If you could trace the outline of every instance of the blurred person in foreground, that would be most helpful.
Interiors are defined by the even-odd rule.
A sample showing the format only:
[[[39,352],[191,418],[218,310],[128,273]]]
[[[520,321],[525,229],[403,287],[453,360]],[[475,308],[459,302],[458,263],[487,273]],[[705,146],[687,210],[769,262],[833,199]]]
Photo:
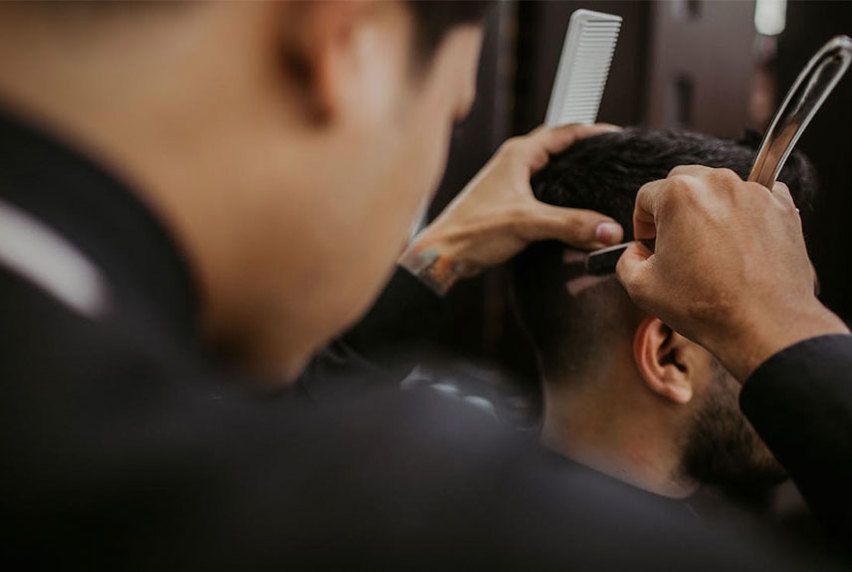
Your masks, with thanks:
[[[549,471],[536,452],[468,407],[431,395],[376,391],[318,410],[297,391],[253,392],[248,388],[291,383],[314,352],[368,309],[424,282],[443,293],[458,279],[508,259],[533,240],[558,239],[587,250],[622,240],[622,228],[606,215],[540,204],[530,193],[529,176],[571,143],[604,127],[545,129],[507,143],[447,211],[407,249],[385,292],[377,301],[414,220],[441,176],[452,126],[471,106],[484,6],[478,3],[398,2],[212,3],[0,3],[0,299],[0,376],[5,390],[2,405],[2,555],[37,566],[102,568],[347,567],[389,568],[598,567],[784,568],[787,559],[745,539],[715,537],[656,504],[579,473]]]
[[[717,517],[731,511],[730,503],[757,513],[765,511],[769,491],[787,476],[740,410],[737,402],[741,386],[708,351],[634,305],[615,276],[592,276],[584,269],[585,254],[553,241],[533,244],[513,260],[515,309],[537,353],[544,397],[542,442],[559,454],[652,493],[678,500],[701,516]],[[638,189],[647,182],[663,178],[677,165],[695,163],[730,168],[744,178],[749,174],[754,148],[696,133],[634,129],[589,137],[556,156],[533,178],[533,192],[540,201],[559,206],[590,209],[610,215],[631,234],[633,207]],[[801,155],[793,154],[781,174],[798,206],[809,205],[817,184],[811,166]]]

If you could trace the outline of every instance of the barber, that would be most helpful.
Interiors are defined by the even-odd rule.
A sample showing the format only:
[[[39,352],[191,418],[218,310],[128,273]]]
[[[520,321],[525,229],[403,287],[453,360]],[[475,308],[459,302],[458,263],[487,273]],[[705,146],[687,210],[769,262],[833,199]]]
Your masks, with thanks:
[[[743,384],[740,407],[791,476],[818,517],[836,535],[848,538],[852,530],[852,337],[845,323],[821,304],[814,292],[814,276],[803,238],[800,218],[786,187],[778,182],[771,191],[755,183],[745,182],[729,170],[686,165],[673,170],[667,179],[647,184],[638,193],[634,215],[636,239],[656,238],[654,253],[637,242],[628,249],[619,262],[617,275],[636,304],[715,353],[722,364]]]

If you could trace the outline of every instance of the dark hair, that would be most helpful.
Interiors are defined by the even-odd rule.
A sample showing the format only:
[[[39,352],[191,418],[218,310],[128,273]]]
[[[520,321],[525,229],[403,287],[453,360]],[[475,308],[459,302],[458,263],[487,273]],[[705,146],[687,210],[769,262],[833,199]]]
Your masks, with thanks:
[[[454,27],[461,25],[479,23],[484,19],[489,9],[495,4],[491,1],[483,0],[406,0],[413,16],[415,25],[414,53],[419,62],[427,61],[434,53],[446,33]]]
[[[671,169],[681,164],[698,164],[730,168],[744,178],[748,176],[755,152],[754,140],[748,145],[694,133],[630,128],[581,140],[562,153],[551,158],[549,165],[532,179],[534,195],[541,201],[554,205],[596,210],[612,217],[624,226],[626,238],[632,236],[632,212],[638,188],[650,181],[665,178]],[[566,289],[566,282],[582,270],[563,262],[564,245],[556,242],[542,242],[531,246],[513,261],[514,309],[537,351],[542,369],[546,372],[561,373],[586,367],[597,351],[614,336],[623,334],[633,335],[641,315],[616,280],[608,280],[572,298]],[[778,179],[787,183],[795,201],[801,208],[809,206],[816,184],[815,174],[808,161],[801,154],[793,153]]]

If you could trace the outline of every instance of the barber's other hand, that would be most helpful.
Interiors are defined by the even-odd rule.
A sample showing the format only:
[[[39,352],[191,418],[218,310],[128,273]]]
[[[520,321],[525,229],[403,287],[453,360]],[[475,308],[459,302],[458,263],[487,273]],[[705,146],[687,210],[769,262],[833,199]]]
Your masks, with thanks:
[[[635,303],[683,334],[708,348],[737,379],[745,380],[763,361],[794,343],[823,334],[848,333],[845,324],[818,301],[814,292],[814,276],[802,235],[801,222],[787,187],[779,182],[772,191],[755,183],[745,182],[730,170],[693,166],[676,167],[665,180],[648,183],[639,190],[634,213],[635,239],[656,238],[654,254],[639,243],[633,243],[618,262],[618,277]]]
[[[551,154],[559,153],[578,140],[619,128],[609,125],[570,125],[553,129],[539,128],[527,135],[507,140],[494,156],[434,222],[418,235],[400,259],[400,264],[416,275],[439,294],[445,293],[459,278],[472,276],[484,269],[505,262],[534,241],[556,239],[582,249],[594,249],[617,243],[622,239],[623,230],[612,218],[591,211],[556,207],[534,199],[530,184],[532,174],[546,165]]]

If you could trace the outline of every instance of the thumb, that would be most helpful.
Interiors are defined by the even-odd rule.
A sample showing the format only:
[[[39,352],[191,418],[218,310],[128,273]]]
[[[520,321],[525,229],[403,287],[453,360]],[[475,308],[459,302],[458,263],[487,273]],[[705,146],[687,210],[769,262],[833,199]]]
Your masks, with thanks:
[[[569,245],[582,249],[594,249],[615,244],[621,241],[623,236],[623,228],[611,218],[591,210],[567,208],[550,205],[543,203],[537,203],[531,213],[527,228],[528,240],[532,241],[547,240],[559,240]]]

